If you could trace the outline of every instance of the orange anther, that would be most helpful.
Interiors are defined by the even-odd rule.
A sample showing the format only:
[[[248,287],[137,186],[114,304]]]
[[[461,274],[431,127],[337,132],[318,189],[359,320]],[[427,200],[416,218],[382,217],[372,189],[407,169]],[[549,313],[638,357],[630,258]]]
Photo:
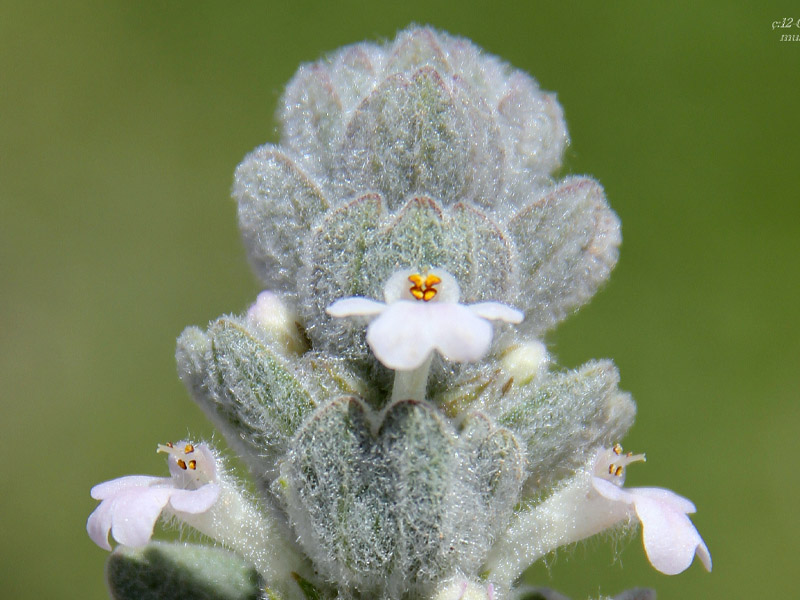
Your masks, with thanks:
[[[196,460],[190,460],[188,464],[189,469],[194,470],[196,470],[197,464]]]
[[[181,459],[178,459],[177,462],[178,465],[181,469],[186,470],[187,468],[186,462]]]
[[[618,466],[615,472],[615,475],[620,477],[624,470],[622,466]]]
[[[192,453],[194,450],[194,446],[191,444],[187,444],[184,449],[184,452],[187,454]]]
[[[419,274],[413,274],[408,277],[408,280],[414,284],[409,290],[413,297],[419,300],[428,301],[432,299],[437,295],[437,290],[433,287],[441,282],[441,278],[433,274],[426,275],[424,282]]]
[[[425,282],[425,286],[427,287],[431,287],[437,284],[441,283],[441,279],[437,276],[433,274],[429,274],[426,278]]]

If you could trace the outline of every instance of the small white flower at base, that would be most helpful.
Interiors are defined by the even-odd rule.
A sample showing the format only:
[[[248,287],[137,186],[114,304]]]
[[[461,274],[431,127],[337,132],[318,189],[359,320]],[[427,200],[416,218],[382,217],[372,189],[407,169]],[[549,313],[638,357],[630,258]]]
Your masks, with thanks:
[[[306,342],[303,340],[297,325],[297,315],[279,296],[269,291],[262,291],[257,297],[256,301],[249,308],[246,316],[249,322],[264,332],[268,337],[277,341],[283,349],[295,354],[301,354],[306,348]]]
[[[159,451],[169,454],[168,463],[171,477],[126,476],[96,485],[91,489],[91,497],[102,502],[87,519],[87,531],[91,539],[100,547],[111,551],[108,536],[110,531],[115,540],[124,546],[139,547],[146,545],[152,536],[154,524],[165,509],[174,513],[199,514],[208,511],[218,499],[220,494],[215,457],[205,444],[194,445],[183,441],[175,444],[159,445]]]
[[[696,554],[709,572],[712,566],[711,557],[707,547],[687,516],[695,511],[694,505],[688,500],[668,490],[660,488],[623,488],[625,468],[631,462],[646,460],[644,455],[623,454],[620,445],[599,449],[587,464],[543,501],[517,513],[505,534],[492,549],[486,563],[490,578],[504,586],[514,581],[533,563],[557,548],[583,540],[634,519],[642,522],[644,547],[651,564],[658,570],[671,576],[689,568]]]
[[[549,356],[543,343],[536,340],[525,342],[510,348],[504,355],[502,361],[503,366],[510,376],[513,377],[515,383],[519,385],[525,385],[529,383],[542,371],[549,361]]]
[[[493,335],[492,319],[518,324],[525,317],[520,311],[497,302],[487,302],[465,305],[459,303],[460,289],[454,277],[442,269],[434,269],[425,277],[407,270],[394,273],[384,288],[385,303],[361,297],[351,297],[338,300],[326,308],[329,315],[336,317],[374,316],[367,329],[367,342],[378,360],[388,368],[401,371],[410,371],[423,366],[435,350],[446,359],[455,362],[472,362],[480,359],[488,352]]]
[[[493,584],[480,584],[461,578],[457,578],[456,580],[447,585],[433,596],[433,600],[495,600],[494,588]]]
[[[617,445],[612,448],[598,452],[591,484],[595,491],[607,500],[631,506],[642,525],[643,544],[649,560],[654,567],[661,572],[670,575],[677,574],[689,568],[696,554],[708,572],[712,570],[712,561],[708,548],[687,515],[697,511],[693,503],[669,490],[661,488],[623,488],[625,468],[628,463],[644,459],[643,455],[622,454],[622,448]]]

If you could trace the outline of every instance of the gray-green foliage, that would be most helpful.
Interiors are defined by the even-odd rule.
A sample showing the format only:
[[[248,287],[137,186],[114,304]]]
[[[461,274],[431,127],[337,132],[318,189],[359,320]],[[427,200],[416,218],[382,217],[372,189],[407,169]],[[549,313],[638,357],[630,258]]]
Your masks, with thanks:
[[[300,249],[296,242],[297,233],[308,229],[328,206],[319,189],[297,164],[279,150],[265,146],[257,149],[245,158],[236,171],[234,189],[239,208],[239,224],[251,262],[266,285],[272,288],[290,289],[295,283],[297,272],[301,264]]]
[[[257,600],[262,598],[263,581],[255,569],[230,552],[206,546],[153,542],[142,548],[118,547],[109,558],[106,573],[110,594],[114,600]]]
[[[497,226],[475,208],[461,202],[444,209],[434,200],[424,196],[413,198],[395,215],[389,217],[382,198],[374,193],[361,197],[330,213],[319,227],[313,231],[307,243],[307,265],[302,272],[300,294],[300,312],[304,317],[309,336],[317,347],[329,349],[352,359],[369,360],[371,356],[365,344],[363,324],[347,320],[333,319],[323,310],[339,297],[360,296],[382,299],[384,282],[402,265],[422,271],[432,267],[443,268],[458,278],[464,302],[473,302],[514,296],[512,247]]]
[[[337,173],[336,185],[341,195],[348,196],[366,189],[376,190],[385,196],[390,209],[397,209],[409,194],[425,192],[448,204],[463,200],[490,205],[502,188],[502,152],[498,138],[499,132],[488,110],[474,104],[481,100],[459,86],[460,80],[446,80],[431,66],[423,66],[409,75],[399,73],[389,76],[376,87],[355,110],[346,127],[341,145],[342,171]]]
[[[457,276],[467,301],[486,299],[515,303],[526,311],[526,328],[541,335],[585,302],[605,280],[616,262],[620,226],[598,183],[584,176],[556,184],[550,177],[559,164],[567,139],[562,112],[553,95],[541,91],[531,77],[483,54],[467,42],[424,28],[403,32],[391,46],[363,44],[343,49],[320,62],[303,66],[286,90],[282,115],[284,137],[280,147],[266,145],[249,154],[237,170],[234,186],[243,237],[254,269],[268,287],[297,297],[313,343],[368,361],[368,352],[361,338],[363,328],[330,320],[323,310],[333,299],[359,294],[378,299],[388,275],[400,268],[444,268]]]
[[[178,339],[178,372],[191,394],[249,466],[270,513],[300,546],[314,567],[296,576],[304,597],[415,598],[435,594],[440,583],[456,575],[477,578],[488,555],[523,500],[529,506],[585,464],[593,452],[618,440],[632,423],[636,408],[629,395],[618,390],[619,376],[611,361],[596,361],[567,372],[545,367],[514,382],[503,352],[530,336],[541,336],[587,301],[607,278],[617,259],[619,221],[607,204],[602,187],[588,176],[553,179],[568,140],[562,111],[553,94],[541,91],[533,79],[465,41],[425,27],[401,32],[392,44],[355,44],[299,69],[283,96],[281,144],[258,147],[237,167],[233,189],[244,243],[257,276],[290,307],[292,340],[308,338],[309,347],[302,350],[251,317],[221,317],[204,330],[189,326]],[[525,310],[523,325],[499,330],[490,354],[481,361],[456,368],[436,358],[426,400],[388,400],[392,373],[376,360],[365,341],[366,320],[331,318],[325,309],[336,300],[355,295],[382,301],[384,284],[400,268],[423,272],[437,268],[451,273],[459,284],[462,303],[497,301]],[[110,565],[126,572],[143,563],[142,581],[161,567],[136,554],[115,554]],[[541,591],[520,591],[514,598],[548,597]],[[141,556],[159,557],[155,549]]]
[[[584,464],[593,450],[600,446],[609,447],[622,437],[632,424],[635,416],[635,405],[630,394],[618,390],[619,374],[611,361],[593,361],[575,370],[544,374],[523,387],[512,386],[507,395],[497,402],[497,422],[514,430],[526,446],[528,462],[527,489],[531,491],[546,489]]]
[[[539,335],[562,320],[570,311],[586,302],[608,276],[616,263],[620,238],[618,218],[608,209],[602,189],[597,182],[587,178],[570,177],[526,206],[510,219],[508,228],[518,253],[520,276],[527,283],[518,298],[520,306],[526,309],[526,328]]]
[[[523,456],[511,432],[498,428],[484,415],[472,415],[461,433],[430,404],[409,400],[397,401],[376,414],[355,397],[344,397],[319,409],[298,434],[284,467],[278,487],[285,490],[284,504],[302,545],[326,579],[370,595],[393,598],[428,586],[439,577],[456,569],[476,569],[487,552],[493,539],[509,516],[523,480]],[[470,515],[471,522],[463,523],[464,515]]]
[[[221,318],[210,325],[207,335],[195,327],[187,328],[178,340],[177,358],[180,376],[192,393],[194,398],[224,434],[229,443],[245,458],[257,476],[270,478],[275,471],[277,459],[286,451],[289,440],[315,405],[315,401],[302,384],[297,368],[291,366],[275,351],[260,339],[253,326],[243,319]]]

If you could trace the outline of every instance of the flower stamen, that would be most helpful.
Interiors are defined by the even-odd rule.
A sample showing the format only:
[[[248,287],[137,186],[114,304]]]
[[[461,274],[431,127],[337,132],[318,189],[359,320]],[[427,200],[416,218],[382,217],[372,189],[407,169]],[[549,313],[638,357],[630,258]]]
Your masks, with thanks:
[[[192,488],[215,479],[213,468],[206,459],[205,454],[192,444],[180,442],[178,448],[171,442],[158,445],[157,452],[169,454],[168,462],[172,474],[177,477],[181,471],[186,472],[185,478],[182,485]],[[186,455],[192,455],[190,460],[185,459]]]
[[[412,295],[415,299],[427,302],[433,299],[439,291],[434,286],[442,282],[441,278],[433,274],[428,274],[423,282],[421,274],[413,274],[408,277],[408,279],[413,285],[409,290]]]
[[[631,462],[646,462],[646,456],[643,454],[634,454],[630,452],[624,453],[621,445],[615,444],[610,450],[605,451],[605,455],[599,458],[595,473],[596,475],[621,486],[624,481],[625,469]]]

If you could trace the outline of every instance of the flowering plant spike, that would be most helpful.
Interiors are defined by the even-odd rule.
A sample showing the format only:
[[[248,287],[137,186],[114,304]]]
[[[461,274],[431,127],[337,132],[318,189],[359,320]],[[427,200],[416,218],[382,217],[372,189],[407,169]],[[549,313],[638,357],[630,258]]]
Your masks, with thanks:
[[[598,182],[587,176],[556,177],[568,139],[561,106],[531,78],[464,40],[429,28],[413,27],[386,44],[356,43],[300,68],[281,98],[281,144],[258,147],[236,169],[233,192],[248,258],[265,289],[244,314],[219,317],[205,328],[188,327],[179,338],[176,355],[179,374],[191,395],[250,469],[255,484],[250,492],[228,471],[221,453],[206,443],[185,441],[158,446],[167,456],[170,477],[127,476],[94,486],[92,496],[101,502],[86,522],[90,538],[106,550],[116,541],[107,572],[113,598],[484,600],[564,598],[552,590],[521,585],[521,573],[552,550],[614,528],[642,524],[644,549],[654,568],[671,575],[687,569],[696,557],[710,571],[710,551],[687,516],[696,510],[692,502],[666,489],[623,487],[626,466],[645,457],[624,453],[617,443],[633,423],[635,406],[611,360],[592,361],[573,370],[558,367],[543,343],[544,334],[587,301],[607,279],[617,259],[621,227]],[[158,518],[195,530],[223,548],[151,541]],[[653,598],[650,590],[630,589],[616,599]]]

